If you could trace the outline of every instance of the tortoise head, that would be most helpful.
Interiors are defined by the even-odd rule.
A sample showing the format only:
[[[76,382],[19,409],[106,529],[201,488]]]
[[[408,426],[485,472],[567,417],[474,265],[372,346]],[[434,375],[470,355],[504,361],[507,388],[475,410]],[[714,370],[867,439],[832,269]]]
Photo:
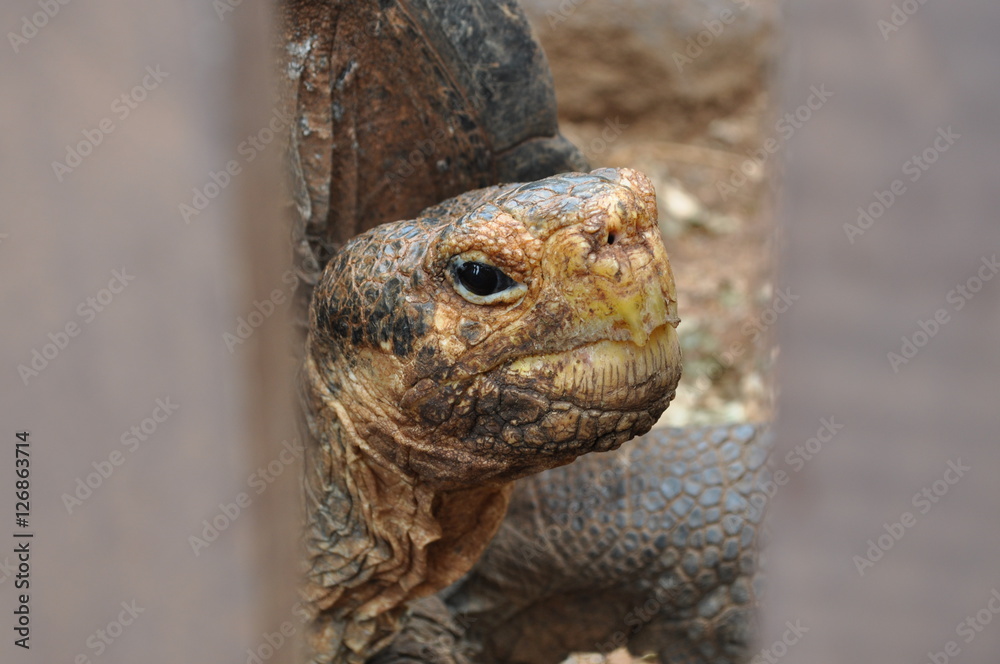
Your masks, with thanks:
[[[584,452],[612,450],[633,436],[647,432],[671,400],[680,374],[675,288],[668,259],[659,235],[654,190],[645,175],[628,169],[601,169],[588,174],[570,173],[534,182],[474,191],[427,210],[416,220],[384,225],[352,240],[325,269],[311,306],[308,368],[320,407],[332,408],[354,433],[352,437],[377,463],[390,464],[411,477],[445,488],[503,482],[569,462]]]

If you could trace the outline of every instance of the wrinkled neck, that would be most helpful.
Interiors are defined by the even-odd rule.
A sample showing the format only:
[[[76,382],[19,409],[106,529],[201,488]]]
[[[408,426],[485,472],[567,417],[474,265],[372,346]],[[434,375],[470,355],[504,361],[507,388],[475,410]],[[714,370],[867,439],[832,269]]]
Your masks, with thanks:
[[[315,617],[310,641],[319,661],[362,661],[387,644],[398,630],[398,621],[408,602],[433,593],[457,580],[471,568],[501,524],[509,500],[512,484],[440,490],[409,476],[364,440],[364,417],[352,415],[347,394],[336,393],[315,362],[308,360],[302,379],[308,429],[304,490],[307,524],[306,540],[307,572],[305,595]]]

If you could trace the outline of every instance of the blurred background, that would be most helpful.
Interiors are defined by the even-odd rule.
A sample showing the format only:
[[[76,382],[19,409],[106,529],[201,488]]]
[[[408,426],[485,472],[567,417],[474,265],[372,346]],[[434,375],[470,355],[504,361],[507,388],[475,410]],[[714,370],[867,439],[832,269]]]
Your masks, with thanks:
[[[995,345],[1000,324],[1000,227],[996,155],[1000,154],[1000,6],[983,0],[849,0],[845,2],[754,0],[528,0],[525,7],[553,68],[563,130],[597,166],[631,166],[649,173],[657,187],[663,233],[678,284],[686,373],[665,425],[776,418],[779,444],[774,463],[787,480],[774,488],[760,662],[996,662],[1000,641],[1000,353]],[[289,392],[287,236],[276,204],[281,157],[271,134],[273,95],[265,77],[271,62],[268,8],[247,1],[104,3],[9,0],[0,9],[6,44],[0,47],[0,269],[4,330],[0,356],[0,601],[2,662],[295,662],[294,525],[297,452]],[[30,518],[23,528],[15,522],[15,447],[18,431],[30,431]],[[30,593],[30,651],[15,646],[18,594]],[[18,589],[16,547],[30,540],[30,589]]]

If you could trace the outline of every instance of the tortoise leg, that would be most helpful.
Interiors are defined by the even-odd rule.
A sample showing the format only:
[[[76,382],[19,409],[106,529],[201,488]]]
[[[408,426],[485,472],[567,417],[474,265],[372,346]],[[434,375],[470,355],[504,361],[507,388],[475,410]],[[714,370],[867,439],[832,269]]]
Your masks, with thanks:
[[[744,425],[712,428],[654,431],[614,452],[585,456],[570,465],[519,481],[508,516],[483,557],[466,577],[442,593],[455,618],[468,624],[466,638],[477,662],[514,662],[526,664],[552,664],[579,650],[607,652],[626,645],[635,655],[655,651],[661,664],[745,662],[750,659],[755,627],[758,544],[767,496],[764,486],[771,479],[767,460],[772,441],[766,429]]]

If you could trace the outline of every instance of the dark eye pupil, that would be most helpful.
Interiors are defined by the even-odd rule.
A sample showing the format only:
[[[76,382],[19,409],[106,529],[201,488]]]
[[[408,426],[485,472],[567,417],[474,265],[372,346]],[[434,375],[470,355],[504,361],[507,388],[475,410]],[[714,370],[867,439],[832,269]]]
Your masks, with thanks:
[[[485,296],[504,291],[514,285],[513,280],[502,271],[493,266],[478,262],[465,262],[455,267],[455,274],[461,284],[471,292],[480,296]]]

